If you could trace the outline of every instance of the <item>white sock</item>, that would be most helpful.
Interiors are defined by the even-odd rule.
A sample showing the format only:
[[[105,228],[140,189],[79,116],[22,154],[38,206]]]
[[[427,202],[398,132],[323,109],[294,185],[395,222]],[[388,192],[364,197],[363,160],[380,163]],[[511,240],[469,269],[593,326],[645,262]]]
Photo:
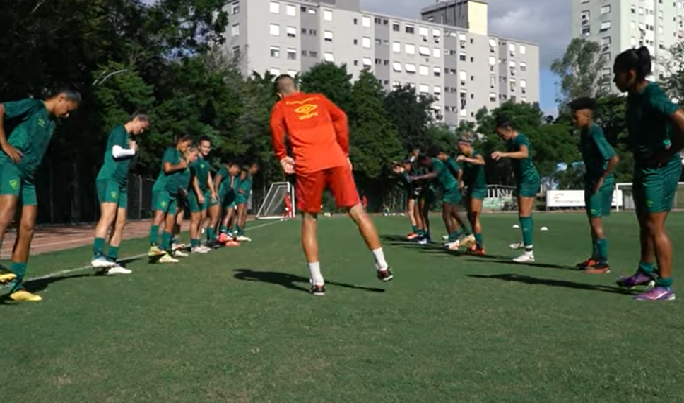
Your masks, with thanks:
[[[324,285],[324,279],[321,273],[320,268],[320,263],[318,262],[311,262],[313,263],[308,263],[308,265],[310,273],[310,277],[313,283],[313,285]]]
[[[379,248],[372,251],[372,252],[375,258],[376,263],[378,270],[384,270],[388,268],[388,264],[385,260],[384,253],[382,248]]]

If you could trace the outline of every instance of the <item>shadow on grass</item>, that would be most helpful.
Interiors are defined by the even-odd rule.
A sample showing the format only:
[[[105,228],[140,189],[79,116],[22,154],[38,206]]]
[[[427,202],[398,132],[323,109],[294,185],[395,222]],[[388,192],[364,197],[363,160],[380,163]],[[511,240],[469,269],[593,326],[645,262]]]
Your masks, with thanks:
[[[277,272],[259,271],[245,268],[233,270],[235,271],[234,277],[239,280],[248,281],[255,281],[279,285],[289,289],[301,291],[309,293],[309,278],[297,275],[287,273]],[[339,287],[359,290],[371,292],[384,292],[385,290],[381,288],[366,287],[326,280],[326,286],[331,285]],[[301,282],[306,286],[300,286]]]
[[[416,241],[407,240],[405,237],[393,235],[384,235],[380,237],[383,242],[392,246],[405,246],[414,249],[421,249],[435,251],[443,250],[443,244],[434,242],[423,245],[418,244]]]
[[[492,279],[496,280],[521,283],[535,285],[541,285],[574,289],[606,292],[627,295],[632,295],[634,292],[617,287],[586,284],[563,280],[548,279],[542,278],[537,278],[525,275],[511,274],[497,274],[493,275],[468,275],[468,277],[478,279]]]
[[[52,284],[60,281],[77,279],[87,277],[91,277],[98,276],[92,273],[86,274],[78,274],[58,276],[27,281],[24,284],[25,290],[32,293],[38,293],[45,290]],[[0,296],[0,305],[13,305],[18,303],[11,300],[10,295],[9,288],[6,288],[0,291],[6,292],[4,295]]]

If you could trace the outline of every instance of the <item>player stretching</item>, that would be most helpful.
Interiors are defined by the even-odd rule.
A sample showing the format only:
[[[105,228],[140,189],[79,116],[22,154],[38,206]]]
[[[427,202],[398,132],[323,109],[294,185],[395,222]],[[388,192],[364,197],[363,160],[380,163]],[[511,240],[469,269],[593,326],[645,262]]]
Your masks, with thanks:
[[[210,165],[206,158],[211,150],[211,140],[207,137],[202,137],[199,142],[199,155],[190,166],[191,180],[187,193],[188,204],[191,214],[190,232],[191,240],[191,252],[196,253],[206,253],[212,249],[205,246],[201,245],[201,228],[207,217],[207,210],[212,206],[217,203],[217,196],[213,190],[213,185],[210,172]]]
[[[209,248],[213,249],[216,245],[216,232],[221,213],[221,199],[217,189],[216,178],[212,173],[211,166],[209,174],[210,180],[210,190],[211,194],[215,199],[212,203],[211,199],[207,209],[207,216],[204,222],[204,230],[206,238],[206,242],[205,245]]]
[[[424,238],[424,234],[426,231],[425,227],[421,225],[419,208],[417,203],[418,195],[414,184],[408,182],[406,183],[407,197],[407,215],[411,223],[412,231],[407,235],[407,239],[411,240]],[[414,147],[409,155],[407,160],[404,165],[408,163],[411,167],[410,171],[415,173],[418,167],[418,157],[421,151],[419,147]],[[407,172],[407,167],[404,166],[404,172]]]
[[[183,136],[177,139],[176,147],[168,147],[163,155],[160,173],[153,187],[152,208],[154,214],[149,236],[150,247],[148,254],[150,262],[169,263],[179,262],[168,253],[172,252],[171,245],[172,232],[175,224],[179,198],[178,191],[178,174],[188,168],[188,163],[183,157],[191,142],[190,136]],[[158,243],[159,226],[164,222],[164,231],[162,237],[162,245]]]
[[[127,194],[127,178],[130,165],[137,151],[136,142],[130,138],[141,134],[149,127],[149,117],[145,114],[137,112],[124,124],[118,125],[112,129],[107,142],[103,164],[97,177],[96,184],[98,198],[100,205],[100,218],[95,231],[95,236],[93,244],[93,258],[91,264],[98,273],[111,275],[120,274],[128,274],[132,272],[118,265],[119,247],[122,240],[123,232],[126,222]],[[105,238],[111,226],[111,233],[108,254],[104,256]]]
[[[484,198],[486,197],[487,189],[484,166],[485,162],[483,156],[472,147],[473,136],[468,134],[461,137],[458,142],[458,146],[459,150],[462,154],[457,157],[457,161],[463,165],[463,181],[466,188],[465,198],[465,202],[471,227],[475,233],[475,244],[468,251],[469,254],[481,256],[485,254],[480,217]]]
[[[496,122],[496,131],[500,138],[506,142],[507,152],[494,151],[490,156],[496,161],[507,158],[511,160],[514,174],[517,184],[517,193],[520,225],[523,239],[524,254],[513,260],[517,262],[534,262],[533,245],[533,226],[532,211],[537,192],[540,186],[540,180],[538,172],[532,161],[532,149],[529,141],[523,134],[516,131],[510,118],[501,115]],[[514,244],[510,246],[514,249],[519,249],[520,244]]]
[[[305,94],[297,90],[293,78],[287,75],[280,75],[275,82],[275,89],[280,98],[273,108],[270,122],[274,152],[286,174],[296,174],[296,189],[299,208],[303,213],[301,240],[304,253],[310,270],[311,294],[316,295],[324,295],[325,289],[318,256],[317,225],[317,215],[321,209],[322,195],[327,185],[332,192],[338,206],[346,208],[348,214],[358,227],[368,247],[374,255],[377,277],[383,281],[393,280],[393,275],[386,261],[376,229],[372,221],[363,210],[353,178],[351,164],[348,157],[349,144],[347,115],[322,94]],[[294,158],[288,156],[285,144],[285,134],[291,146]]]
[[[666,301],[675,300],[675,295],[672,286],[672,245],[666,231],[665,222],[671,209],[682,169],[681,157],[677,154],[684,148],[684,113],[672,102],[658,85],[645,79],[651,72],[651,57],[646,46],[639,49],[630,49],[618,55],[614,63],[614,82],[621,91],[628,92],[626,111],[626,122],[630,143],[630,148],[634,155],[633,195],[640,229],[641,257],[636,274],[618,280],[618,285],[628,288],[648,284],[655,279],[655,287],[637,296],[636,300]],[[658,267],[656,271],[654,265],[654,260]]]
[[[619,159],[611,145],[607,142],[600,127],[593,122],[593,113],[595,106],[595,100],[588,98],[580,98],[572,101],[569,105],[573,112],[573,123],[580,131],[580,139],[579,146],[585,166],[584,185],[584,193],[585,207],[591,229],[592,247],[592,253],[589,259],[579,264],[579,268],[590,274],[602,274],[610,272],[607,251],[607,241],[604,231],[602,217],[610,215],[613,196],[614,181],[613,170]]]
[[[226,246],[237,246],[240,244],[233,240],[231,234],[229,234],[228,226],[235,212],[235,202],[237,194],[236,188],[239,184],[239,180],[240,168],[238,164],[234,163],[228,163],[219,170],[215,179],[215,184],[219,198],[223,216],[219,230],[218,242]]]
[[[251,163],[247,169],[243,169],[241,173],[239,184],[237,188],[237,192],[235,202],[236,206],[235,227],[232,232],[235,240],[239,242],[251,242],[250,238],[245,236],[244,232],[247,216],[247,203],[252,190],[253,176],[257,174],[260,166],[256,163]]]
[[[55,125],[55,118],[67,118],[72,111],[78,108],[81,98],[77,91],[68,89],[58,91],[44,101],[33,99],[28,99],[0,104],[0,148],[4,151],[0,155],[0,244],[4,237],[6,231],[19,209],[19,224],[11,260],[10,273],[3,271],[0,275],[0,282],[11,282],[10,300],[36,302],[43,298],[25,290],[23,282],[35,227],[37,212],[37,201],[34,184],[34,177],[50,142]]]

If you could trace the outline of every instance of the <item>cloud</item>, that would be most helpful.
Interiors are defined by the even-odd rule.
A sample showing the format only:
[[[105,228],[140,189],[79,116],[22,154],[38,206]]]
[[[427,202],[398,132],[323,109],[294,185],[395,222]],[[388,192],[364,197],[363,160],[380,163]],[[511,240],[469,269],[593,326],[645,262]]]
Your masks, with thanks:
[[[542,68],[548,68],[554,59],[561,57],[571,38],[571,1],[565,0],[489,0],[489,30],[493,34],[505,37],[525,40],[536,43],[540,46],[540,61]],[[423,0],[361,0],[362,9],[370,11],[410,18],[419,18],[420,8],[430,4]]]

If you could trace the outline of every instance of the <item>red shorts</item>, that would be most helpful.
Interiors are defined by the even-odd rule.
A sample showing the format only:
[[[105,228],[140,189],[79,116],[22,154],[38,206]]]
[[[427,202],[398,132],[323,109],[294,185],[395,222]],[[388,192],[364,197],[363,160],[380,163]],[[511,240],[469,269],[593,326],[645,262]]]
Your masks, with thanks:
[[[328,187],[336,201],[338,207],[343,208],[350,208],[360,203],[359,195],[354,181],[351,169],[347,166],[339,166],[315,172],[301,174],[297,173],[295,189],[298,208],[302,211],[308,213],[319,213],[321,210],[322,198],[324,190]]]

